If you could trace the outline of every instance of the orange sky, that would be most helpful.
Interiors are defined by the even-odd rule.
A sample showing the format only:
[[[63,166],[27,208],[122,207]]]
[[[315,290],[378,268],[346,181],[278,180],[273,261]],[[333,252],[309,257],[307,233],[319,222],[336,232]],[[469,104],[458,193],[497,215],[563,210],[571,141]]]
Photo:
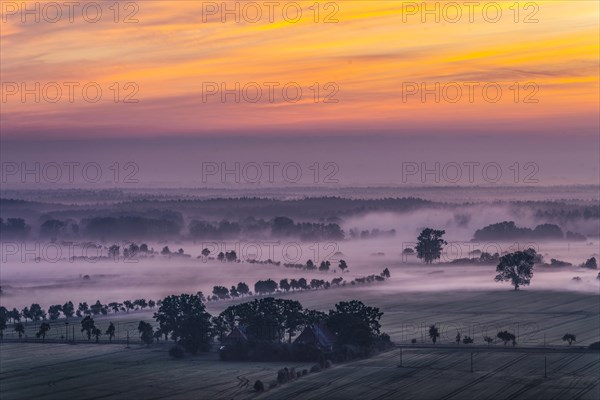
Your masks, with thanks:
[[[524,2],[483,2],[472,6],[473,22],[466,2],[459,2],[462,17],[445,2],[427,2],[431,14],[424,14],[418,3],[395,1],[360,1],[314,2],[273,2],[271,10],[266,2],[227,2],[229,8],[239,7],[240,23],[233,14],[223,15],[220,2],[143,0],[136,2],[121,1],[117,24],[115,18],[114,0],[100,3],[103,16],[94,24],[82,18],[82,6],[75,9],[72,24],[65,6],[57,23],[50,23],[56,10],[40,8],[38,23],[33,15],[23,15],[21,2],[2,1],[1,40],[2,138],[29,137],[93,137],[192,134],[304,131],[316,134],[380,131],[403,133],[457,131],[484,132],[493,131],[594,134],[598,131],[599,85],[599,3],[595,1],[548,1]],[[250,85],[238,104],[233,93],[222,99],[219,93],[203,97],[203,90],[212,82],[230,89],[255,82],[263,89],[262,96],[253,103],[256,93]],[[92,81],[101,87],[102,95],[97,103],[86,102],[80,88]],[[282,86],[293,83],[300,86],[303,94],[296,102],[285,101]],[[35,82],[40,82],[40,101],[36,104],[34,93],[21,98],[23,85],[35,91]],[[482,88],[488,83],[490,96],[495,96],[497,84],[503,91],[497,102],[487,101]],[[435,92],[422,98],[419,85],[434,90],[438,81],[440,101],[436,103]],[[138,103],[113,102],[117,86],[120,100],[139,89],[132,98]],[[79,82],[71,103],[65,82]],[[250,21],[257,9],[264,15],[259,22]],[[296,5],[301,5],[302,17],[295,23]],[[56,84],[64,90],[54,104]],[[269,99],[269,82],[275,86],[272,103]],[[123,23],[128,14],[139,22]],[[496,5],[501,5],[502,15],[496,19]],[[292,99],[297,91],[291,85],[288,94]],[[87,19],[95,17],[94,9],[88,9]],[[474,87],[472,102],[469,98],[468,86]],[[335,102],[322,102],[328,93]],[[54,81],[45,94],[41,88]],[[314,97],[318,86],[318,102]]]

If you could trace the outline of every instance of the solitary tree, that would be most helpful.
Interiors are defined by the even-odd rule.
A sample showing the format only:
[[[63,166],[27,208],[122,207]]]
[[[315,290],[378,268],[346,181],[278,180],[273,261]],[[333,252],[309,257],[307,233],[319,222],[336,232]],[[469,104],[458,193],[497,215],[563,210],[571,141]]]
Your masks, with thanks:
[[[343,273],[348,267],[347,264],[345,260],[340,260],[338,266]]]
[[[139,330],[141,340],[148,346],[153,342],[154,338],[154,334],[152,326],[148,323],[143,321],[140,321],[138,325],[138,332]]]
[[[489,345],[493,343],[494,341],[494,339],[492,337],[488,336],[484,336],[484,341]]]
[[[210,250],[208,248],[204,248],[201,253],[204,257],[208,257],[210,254]]]
[[[562,337],[562,340],[568,342],[569,345],[576,341],[576,335],[568,333]]]
[[[25,332],[25,329],[23,323],[19,322],[14,326],[15,333],[16,331],[20,340]]]
[[[513,346],[516,345],[516,339],[515,335],[507,331],[499,331],[497,335],[498,338],[503,341],[504,345],[505,345],[510,341],[514,342],[513,343]]]
[[[457,332],[455,340],[457,344],[460,344],[461,339],[461,335],[460,332]]]
[[[438,329],[435,325],[431,325],[429,328],[429,336],[434,344],[436,344],[437,340],[440,336],[439,330]]]
[[[81,322],[81,332],[85,332],[87,336],[88,340],[91,340],[91,336],[92,336],[95,325],[94,320],[90,316],[86,316]]]
[[[435,260],[440,258],[443,247],[447,242],[441,237],[445,234],[445,230],[436,230],[429,228],[425,228],[420,234],[417,239],[418,242],[416,246],[417,256],[418,258],[423,260],[425,263],[430,264]]]
[[[41,336],[42,340],[45,340],[46,334],[51,328],[49,324],[45,322],[41,323],[39,330],[36,334],[36,338],[40,338]]]
[[[533,273],[533,268],[535,255],[535,251],[531,249],[524,251],[519,251],[502,256],[496,269],[497,274],[495,278],[496,282],[505,281],[510,281],[516,291],[521,286],[529,286]]]
[[[115,327],[113,323],[111,321],[105,333],[105,334],[109,336],[109,342],[111,342],[115,335]]]

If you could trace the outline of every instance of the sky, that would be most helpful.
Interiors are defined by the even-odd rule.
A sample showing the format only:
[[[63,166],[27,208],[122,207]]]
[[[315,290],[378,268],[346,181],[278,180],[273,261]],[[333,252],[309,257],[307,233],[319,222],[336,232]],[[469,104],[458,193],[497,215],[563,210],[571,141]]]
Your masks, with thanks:
[[[599,5],[598,1],[475,2],[426,2],[378,1],[218,2],[145,0],[134,2],[81,2],[75,8],[48,6],[48,2],[2,2],[0,69],[2,79],[1,132],[3,141],[22,140],[51,141],[62,139],[94,140],[120,138],[239,136],[309,134],[315,136],[382,134],[404,137],[426,134],[454,137],[464,135],[574,135],[596,138],[599,127]]]

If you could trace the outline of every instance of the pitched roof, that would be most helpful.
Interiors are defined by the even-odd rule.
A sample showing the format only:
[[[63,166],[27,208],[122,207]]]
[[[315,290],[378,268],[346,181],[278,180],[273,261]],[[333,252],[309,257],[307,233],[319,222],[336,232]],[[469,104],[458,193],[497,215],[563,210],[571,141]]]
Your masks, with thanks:
[[[231,341],[247,340],[247,336],[244,334],[240,328],[236,326],[232,330],[229,334],[225,339]]]
[[[293,343],[300,344],[314,344],[318,346],[318,347],[332,349],[335,343],[335,337],[327,327],[325,324],[307,326],[304,330],[296,339]]]

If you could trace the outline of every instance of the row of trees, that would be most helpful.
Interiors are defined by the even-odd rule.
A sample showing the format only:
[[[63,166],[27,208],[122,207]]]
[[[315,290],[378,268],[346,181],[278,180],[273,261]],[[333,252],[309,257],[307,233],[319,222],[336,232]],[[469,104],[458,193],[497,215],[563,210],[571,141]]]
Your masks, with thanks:
[[[516,346],[516,336],[512,333],[505,330],[497,332],[496,338],[503,342],[505,346],[510,342],[514,346]],[[428,330],[428,334],[433,344],[436,344],[440,336],[439,328],[434,325],[431,325]],[[474,339],[469,336],[462,336],[458,330],[455,339],[456,343],[470,344],[474,343]],[[562,341],[566,342],[570,345],[576,341],[576,335],[568,333],[562,337]],[[489,345],[495,342],[495,338],[486,335],[482,339]],[[412,343],[416,343],[416,339],[412,339]]]
[[[22,320],[26,322],[30,321],[51,320],[51,321],[59,319],[61,315],[66,318],[90,316],[91,315],[106,315],[110,312],[128,312],[131,310],[143,310],[147,308],[153,309],[159,304],[153,300],[139,299],[134,300],[127,300],[123,302],[112,302],[107,304],[103,304],[98,300],[90,306],[87,302],[81,302],[76,309],[73,302],[69,301],[62,305],[51,305],[46,312],[39,304],[35,303],[28,307],[26,306],[20,311],[15,308],[9,310],[0,305],[0,321],[16,323]]]
[[[258,295],[271,294],[279,292],[286,292],[299,290],[322,289],[328,289],[333,286],[345,286],[346,282],[341,276],[328,281],[320,279],[313,279],[309,281],[305,278],[293,279],[281,279],[278,283],[272,279],[258,280],[254,285],[254,293]],[[218,285],[213,287],[212,296],[209,296],[208,301],[213,301],[248,296],[253,294],[246,283],[240,281],[237,285],[233,285],[229,290],[227,287]],[[385,268],[379,275],[372,275],[356,278],[350,282],[351,285],[369,283],[383,281],[391,276],[389,269]],[[202,296],[203,301],[206,299]]]

